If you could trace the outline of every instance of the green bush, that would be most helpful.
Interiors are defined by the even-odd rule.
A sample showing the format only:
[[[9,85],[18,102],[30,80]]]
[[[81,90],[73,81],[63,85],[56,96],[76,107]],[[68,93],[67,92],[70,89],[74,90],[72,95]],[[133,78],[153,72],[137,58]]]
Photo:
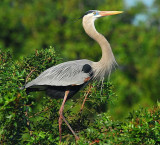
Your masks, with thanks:
[[[20,89],[25,83],[35,78],[41,72],[48,68],[61,62],[60,57],[55,52],[53,48],[52,48],[36,52],[30,56],[14,62],[12,58],[12,52],[0,52],[0,143],[5,145],[12,144],[28,144],[26,145],[39,144],[43,145],[50,144],[60,144],[59,142],[58,119],[59,115],[58,113],[62,100],[51,99],[42,92],[37,93],[33,92],[27,95],[24,90]],[[80,139],[77,144],[139,144],[160,144],[160,114],[158,106],[148,110],[143,108],[133,112],[123,121],[115,121],[107,114],[108,106],[112,106],[116,97],[114,90],[114,86],[108,82],[104,82],[104,84],[92,83],[91,88],[88,86],[74,97],[66,102],[64,111],[64,115],[73,128],[77,133]],[[62,125],[62,140],[63,144],[75,144],[75,140],[74,137],[64,122]],[[85,95],[88,95],[85,105],[82,112],[80,112],[81,106]]]
[[[93,125],[88,127],[87,129],[82,132],[81,131],[82,137],[83,136],[79,142],[81,144],[96,143],[96,142],[103,145],[104,144],[146,144],[144,145],[152,144],[156,144],[158,145],[160,142],[160,114],[159,107],[153,107],[152,109],[148,110],[142,108],[136,111],[133,111],[128,117],[125,121],[114,121],[109,117],[107,113],[103,113],[98,115],[97,116],[94,121],[95,121]]]
[[[20,89],[25,83],[31,80],[47,68],[59,63],[61,59],[59,57],[55,52],[53,48],[37,51],[35,53],[28,57],[15,62],[13,60],[11,52],[0,52],[0,65],[1,63],[0,76],[0,139],[3,144],[34,144],[38,144],[57,143],[59,140],[58,124],[58,120],[59,114],[58,113],[62,100],[58,100],[52,99],[46,96],[44,92],[26,94],[25,91]],[[80,108],[83,101],[84,95],[86,91],[87,94],[88,88],[84,89],[86,90],[76,96],[81,96],[81,97],[67,101],[65,108],[65,116],[68,116],[67,120],[71,123],[72,127],[77,131],[79,131],[87,128],[89,124],[96,114],[96,112],[99,113],[103,112],[107,110],[107,102],[109,99],[109,97],[114,95],[111,89],[113,86],[109,83],[104,83],[104,86],[100,85],[92,84],[92,88],[90,92],[88,92],[88,99],[86,103],[84,108],[83,113],[80,113]],[[62,125],[63,131],[64,140],[68,139],[75,140],[68,128],[65,124]],[[102,91],[101,87],[105,87],[106,89]]]
[[[11,52],[1,52],[0,57],[1,64],[0,89],[0,120],[1,124],[0,129],[0,137],[2,143],[11,144],[16,144],[20,143],[23,144],[27,142],[32,142],[36,143],[33,136],[36,134],[39,134],[40,141],[41,140],[45,139],[43,133],[47,128],[52,128],[55,133],[57,131],[53,129],[56,127],[56,123],[49,123],[50,119],[52,121],[51,117],[56,118],[59,107],[55,100],[49,100],[51,99],[43,96],[40,100],[40,95],[35,97],[34,95],[26,95],[25,91],[21,90],[20,91],[20,87],[24,85],[26,80],[28,81],[34,78],[42,71],[48,67],[56,64],[60,60],[52,49],[47,49],[44,51],[36,51],[33,55],[18,62],[13,62],[12,56]],[[46,113],[42,113],[43,117],[35,113],[38,109],[39,112],[45,108],[51,108],[50,111]],[[32,132],[33,126],[36,131]],[[40,125],[43,119],[43,126]],[[48,115],[48,114],[52,112],[52,115]],[[39,129],[40,128],[44,131],[40,131]],[[55,106],[52,109],[51,106]],[[45,116],[51,116],[49,118]],[[53,125],[53,127],[50,126]]]

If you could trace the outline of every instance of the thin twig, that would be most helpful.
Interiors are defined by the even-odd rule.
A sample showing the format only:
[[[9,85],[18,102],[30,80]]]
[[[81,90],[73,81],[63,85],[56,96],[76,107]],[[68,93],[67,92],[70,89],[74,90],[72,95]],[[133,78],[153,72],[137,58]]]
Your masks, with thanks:
[[[32,137],[32,132],[34,131],[31,131],[29,119],[27,110],[26,109],[25,115],[27,119],[27,125],[29,129],[29,133]]]
[[[37,69],[35,68],[32,70],[31,71],[26,78],[25,82],[27,82],[32,73]]]
[[[44,112],[45,112],[52,107],[52,105],[49,109],[48,107],[41,111],[34,114],[34,115],[28,117],[31,118],[40,114]]]

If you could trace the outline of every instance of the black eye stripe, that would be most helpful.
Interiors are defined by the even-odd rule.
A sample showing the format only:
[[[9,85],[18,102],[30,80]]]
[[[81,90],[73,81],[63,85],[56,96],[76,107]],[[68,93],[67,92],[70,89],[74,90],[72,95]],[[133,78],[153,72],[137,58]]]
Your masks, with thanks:
[[[86,15],[90,13],[96,12],[96,10],[91,10],[87,11],[82,17],[79,18],[82,18]]]
[[[88,11],[83,15],[86,15],[90,13],[97,12],[94,10],[90,10]]]
[[[97,10],[90,10],[88,11],[81,17],[79,19],[83,18],[84,16],[90,13],[97,12]]]

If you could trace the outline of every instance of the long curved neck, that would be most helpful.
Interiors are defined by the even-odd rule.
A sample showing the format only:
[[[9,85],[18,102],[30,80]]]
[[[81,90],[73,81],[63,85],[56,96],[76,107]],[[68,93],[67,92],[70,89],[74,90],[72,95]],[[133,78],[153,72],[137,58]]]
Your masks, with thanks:
[[[96,70],[98,66],[98,69],[104,69],[110,73],[111,70],[113,65],[116,63],[115,59],[113,54],[109,43],[102,34],[98,33],[95,28],[94,24],[94,20],[93,19],[89,20],[87,18],[83,18],[83,26],[86,33],[97,42],[100,46],[102,51],[102,55],[101,59],[97,62],[95,62],[96,66]]]

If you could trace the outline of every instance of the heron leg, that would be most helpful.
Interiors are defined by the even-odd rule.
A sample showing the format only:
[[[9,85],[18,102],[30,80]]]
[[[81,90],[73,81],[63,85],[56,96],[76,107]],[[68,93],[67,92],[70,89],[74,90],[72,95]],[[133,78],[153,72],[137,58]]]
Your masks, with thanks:
[[[60,141],[61,143],[62,138],[61,134],[62,132],[62,128],[61,127],[63,119],[64,121],[67,125],[75,137],[76,140],[80,139],[79,138],[75,133],[69,124],[66,120],[64,116],[63,115],[64,104],[65,104],[67,97],[69,93],[69,91],[65,91],[65,94],[61,107],[59,111],[59,116],[60,114],[59,119],[59,129]]]
[[[59,129],[60,143],[62,139],[61,132],[62,134],[62,128],[61,127],[63,119],[63,113],[64,105],[66,101],[67,97],[69,93],[69,91],[65,91],[65,94],[61,107],[59,111],[59,116],[60,114],[59,119]]]
[[[89,89],[86,94],[81,107],[80,112],[81,114],[84,107],[84,105],[91,90],[92,87],[89,83]]]
[[[69,129],[70,129],[72,133],[75,137],[76,140],[79,140],[79,138],[73,130],[69,124],[66,120],[64,116],[62,115],[64,121],[67,125]]]

